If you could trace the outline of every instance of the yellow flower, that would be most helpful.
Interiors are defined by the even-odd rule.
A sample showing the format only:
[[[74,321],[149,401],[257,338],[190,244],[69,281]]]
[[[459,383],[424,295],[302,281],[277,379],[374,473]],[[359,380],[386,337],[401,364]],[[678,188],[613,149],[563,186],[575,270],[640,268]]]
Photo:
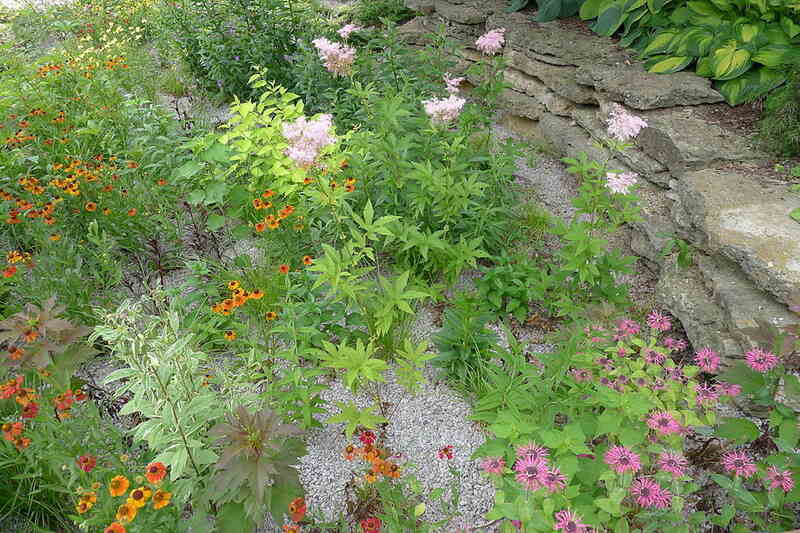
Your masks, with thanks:
[[[135,519],[138,511],[137,507],[127,502],[119,506],[115,516],[119,522],[129,522]]]
[[[127,504],[133,505],[134,507],[139,508],[143,507],[149,499],[152,493],[151,489],[143,486],[136,489],[132,490],[127,500]]]
[[[130,484],[128,480],[125,476],[120,475],[114,477],[109,484],[108,488],[109,492],[112,497],[117,497],[123,495],[127,490]]]
[[[153,509],[159,509],[169,504],[171,497],[171,493],[159,489],[153,496]]]

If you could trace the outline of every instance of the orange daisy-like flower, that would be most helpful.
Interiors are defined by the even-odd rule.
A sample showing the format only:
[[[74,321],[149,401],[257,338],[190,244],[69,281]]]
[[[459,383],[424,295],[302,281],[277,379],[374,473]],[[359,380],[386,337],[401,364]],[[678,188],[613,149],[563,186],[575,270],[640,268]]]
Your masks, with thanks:
[[[132,208],[127,211],[128,216],[132,216],[131,217],[136,215],[138,211],[136,208]]]
[[[236,332],[232,330],[229,330],[225,331],[224,336],[226,340],[231,341],[235,340],[237,336]]]
[[[351,184],[347,184],[346,186],[345,184],[345,191],[349,193],[351,193],[355,191],[355,186]]]
[[[304,498],[298,497],[293,500],[289,505],[288,509],[290,514],[290,519],[294,522],[300,522],[306,514],[307,508]]]
[[[346,185],[355,185],[357,179],[350,177],[345,180]]]
[[[279,220],[276,219],[268,223],[268,225],[269,229],[273,230],[278,228],[280,225],[280,224]]]
[[[373,472],[366,472],[364,478],[365,476],[365,480],[369,483],[373,483],[377,481],[377,474]]]
[[[288,265],[284,264],[281,264],[279,268],[279,272],[282,274],[286,274],[289,272],[290,268]]]
[[[304,177],[303,183],[306,185],[310,184],[314,182],[314,179],[310,177],[306,177],[305,179]]]
[[[131,169],[134,169],[139,167],[139,165],[137,162],[133,161],[127,161],[126,166]]]
[[[345,447],[344,451],[344,455],[345,459],[349,461],[353,459],[355,457],[356,453],[356,447],[351,444],[350,444]]]
[[[9,349],[9,358],[12,360],[19,360],[22,356],[24,354],[24,350],[18,347],[14,346]]]
[[[146,470],[146,477],[150,483],[154,483],[155,484],[160,483],[166,474],[166,467],[163,463],[159,462],[154,462],[147,465]]]
[[[14,439],[14,444],[17,449],[21,451],[22,450],[26,448],[30,445],[31,439],[26,437],[18,437]]]
[[[85,209],[88,211],[93,212],[97,209],[97,204],[94,202],[87,202],[85,205]]]
[[[238,296],[245,296],[246,294],[246,290],[239,286],[234,289],[232,289],[232,293],[234,298]]]
[[[252,200],[252,204],[255,209],[259,210],[264,208],[264,204],[260,198],[256,198]]]
[[[234,303],[235,306],[238,307],[244,305],[245,302],[246,304],[247,298],[245,294],[240,294],[242,295],[235,295],[233,299]]]
[[[260,232],[258,233],[265,231],[266,227],[266,224],[263,222],[259,222],[255,224],[255,228],[256,232]]]
[[[113,185],[109,185],[106,185],[102,187],[103,192],[111,192],[113,189]]]
[[[300,533],[301,531],[301,526],[297,524],[287,524],[282,526],[283,532],[286,533]]]
[[[49,239],[54,242],[56,242],[60,240],[61,239],[61,235],[59,234],[54,234],[56,233],[49,235]]]
[[[4,278],[10,278],[14,276],[14,275],[17,271],[17,267],[13,265],[11,265],[4,269],[2,273]]]
[[[23,336],[26,342],[32,342],[36,340],[39,336],[38,330],[32,329],[31,329],[24,331]]]
[[[117,522],[114,522],[104,529],[104,533],[127,533],[125,527],[121,524]]]
[[[157,183],[159,186],[163,186],[167,185],[167,180],[166,180],[162,178],[158,180]]]
[[[75,508],[78,513],[79,514],[83,514],[90,510],[92,508],[93,504],[86,502],[82,501],[77,504],[76,504]]]
[[[93,491],[83,493],[80,497],[80,501],[82,502],[86,502],[92,504],[96,503],[97,499],[96,493]]]
[[[338,183],[335,181],[331,181],[330,184],[331,189],[335,189],[334,190],[338,187]]]
[[[302,261],[304,265],[309,266],[313,264],[313,260],[312,256],[308,255],[304,255],[306,256],[303,256]]]
[[[119,475],[113,478],[110,482],[108,488],[109,492],[112,497],[117,497],[122,495],[126,493],[130,483],[128,479],[125,476]]]
[[[274,195],[274,191],[270,190],[266,190],[262,195],[263,199],[267,199],[273,196]]]
[[[267,321],[271,321],[275,320],[278,316],[276,312],[270,311],[271,312],[267,312],[265,316]]]
[[[128,498],[126,503],[134,506],[137,508],[143,507],[150,498],[152,494],[152,490],[146,487],[139,487],[139,488],[132,490]]]
[[[130,522],[135,519],[138,512],[138,508],[131,504],[126,502],[118,507],[115,517],[119,522]]]
[[[239,288],[240,288],[240,282],[237,280],[232,280],[228,282],[227,287],[229,290],[234,291]]]
[[[388,477],[396,479],[400,478],[400,467],[396,464],[386,462],[388,463],[384,463],[383,473]]]
[[[155,493],[152,498],[153,504],[153,509],[159,509],[166,506],[170,503],[171,496],[170,492],[163,491],[159,489]]]
[[[259,290],[261,289],[256,289],[249,294],[248,299],[258,300],[262,298],[264,295],[263,291]]]
[[[109,208],[104,208],[102,212],[104,216],[105,214],[106,216],[110,214],[111,214],[112,210]]]

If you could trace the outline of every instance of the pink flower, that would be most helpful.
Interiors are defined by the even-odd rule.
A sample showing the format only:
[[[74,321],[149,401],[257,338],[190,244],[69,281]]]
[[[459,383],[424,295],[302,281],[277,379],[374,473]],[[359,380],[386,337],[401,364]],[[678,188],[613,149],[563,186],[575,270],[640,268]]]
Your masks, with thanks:
[[[716,352],[708,348],[703,348],[696,353],[695,357],[695,361],[700,368],[705,372],[714,373],[719,369],[721,359]]]
[[[632,472],[636,472],[641,468],[640,457],[639,455],[622,446],[612,446],[606,453],[604,457],[605,462],[610,466],[618,473],[623,473],[628,470]]]
[[[727,452],[722,457],[722,464],[725,469],[730,472],[734,472],[736,475],[748,478],[755,474],[756,470],[756,467],[750,456],[744,452]]]
[[[78,457],[76,461],[80,469],[88,473],[92,471],[95,467],[97,462],[97,458],[93,455],[85,454]]]
[[[481,462],[479,466],[485,473],[494,474],[502,474],[505,467],[505,463],[504,459],[497,457],[488,457]]]
[[[476,40],[475,46],[478,50],[487,55],[494,55],[501,50],[504,44],[505,40],[504,38],[505,28],[500,28],[489,31]]]
[[[671,322],[669,318],[659,312],[654,310],[647,317],[647,323],[650,328],[665,332],[671,329]]]
[[[590,529],[588,525],[581,523],[581,517],[575,513],[569,510],[563,510],[555,513],[555,518],[554,531],[562,530],[566,533],[588,533],[589,529]]]
[[[554,467],[546,470],[539,476],[539,481],[549,492],[554,493],[564,489],[565,487],[566,477],[562,474],[558,468]]]
[[[592,379],[592,374],[589,370],[585,369],[572,369],[570,372],[575,380],[578,382],[584,382],[588,381]]]
[[[671,414],[665,411],[659,411],[657,412],[651,413],[647,420],[647,424],[650,428],[663,435],[674,434],[680,431],[680,425]]]
[[[514,470],[517,472],[516,476],[516,480],[528,490],[534,491],[542,487],[540,479],[547,471],[547,464],[544,459],[527,456],[518,460],[514,466]]]
[[[452,94],[447,98],[424,100],[423,102],[425,110],[433,123],[444,124],[455,120],[458,116],[462,108],[467,101]]]
[[[624,319],[619,322],[618,328],[619,332],[624,336],[637,334],[640,330],[640,325],[636,322],[630,319]]]
[[[459,85],[466,79],[463,77],[459,77],[451,78],[448,72],[443,75],[443,79],[445,83],[447,92],[451,94],[457,94],[459,90]]]
[[[337,32],[342,38],[346,40],[349,36],[352,33],[363,29],[363,27],[357,25],[351,24],[347,24],[338,30]]]
[[[733,397],[741,393],[741,386],[737,384],[733,384],[728,382],[720,382],[715,385],[715,391],[722,395]]]
[[[745,353],[745,360],[746,364],[755,371],[763,373],[769,371],[781,362],[778,357],[770,352],[765,351],[758,348],[755,348]]]
[[[332,122],[332,116],[328,114],[323,114],[312,120],[308,120],[303,115],[291,123],[283,124],[283,134],[290,146],[286,149],[286,155],[302,167],[307,167],[313,164],[323,148],[335,142],[335,137],[331,134]]]
[[[663,488],[659,486],[657,492],[653,498],[653,503],[654,507],[664,509],[671,507],[672,493],[667,489]]]
[[[649,478],[637,478],[632,483],[630,489],[631,494],[634,498],[637,504],[643,507],[653,507],[658,499],[657,497],[660,490],[660,486]]]
[[[658,468],[663,471],[671,473],[674,478],[677,478],[685,475],[685,470],[688,466],[688,461],[681,454],[669,452],[660,453],[657,463]]]
[[[516,450],[517,459],[532,458],[546,462],[549,456],[549,451],[545,448],[535,443],[518,446]]]
[[[621,194],[627,194],[630,192],[630,188],[637,183],[637,174],[632,172],[623,172],[621,173],[607,173],[605,186],[614,193]]]
[[[374,444],[376,442],[376,438],[375,434],[371,431],[365,430],[360,433],[358,439],[359,437],[360,442],[366,446]]]
[[[644,359],[647,363],[652,364],[662,364],[666,359],[666,355],[656,350],[647,348],[644,354]]]
[[[622,142],[632,138],[636,137],[643,128],[647,127],[647,123],[639,117],[629,114],[625,108],[618,104],[614,103],[608,119],[608,134]]]
[[[443,447],[438,451],[438,458],[441,459],[453,459],[453,447],[452,445],[448,445]]]
[[[319,38],[312,41],[319,53],[320,59],[324,61],[326,69],[336,76],[343,76],[348,75],[355,58],[356,48],[345,46],[339,43],[334,43],[325,38]]]
[[[697,397],[697,401],[701,403],[706,401],[711,402],[718,400],[719,394],[717,388],[708,384],[702,384],[700,385],[696,385],[695,390]]]
[[[770,466],[767,471],[767,479],[769,482],[769,489],[772,490],[780,487],[784,492],[790,492],[794,487],[794,482],[791,471],[788,470],[780,471],[774,466]]]

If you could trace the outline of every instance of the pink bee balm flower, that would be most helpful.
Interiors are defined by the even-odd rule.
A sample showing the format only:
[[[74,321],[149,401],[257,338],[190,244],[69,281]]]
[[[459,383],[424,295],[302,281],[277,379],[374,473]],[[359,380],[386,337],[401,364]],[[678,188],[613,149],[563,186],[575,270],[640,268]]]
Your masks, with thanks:
[[[680,432],[680,425],[671,414],[665,411],[659,411],[657,412],[651,413],[647,420],[647,424],[650,428],[663,435],[674,434]]]
[[[462,108],[467,101],[452,94],[447,98],[424,100],[423,102],[425,110],[433,123],[444,124],[451,122],[457,118]]]
[[[730,472],[734,472],[736,475],[748,478],[755,474],[756,470],[756,467],[750,456],[744,452],[727,452],[722,457],[722,464],[725,469]]]
[[[650,328],[665,332],[671,329],[671,322],[669,318],[665,315],[657,311],[652,311],[647,317],[647,323]]]
[[[332,42],[326,38],[319,38],[311,41],[317,49],[321,60],[323,60],[326,69],[336,76],[343,76],[348,75],[355,58],[355,48]]]
[[[652,364],[662,364],[666,359],[666,355],[656,350],[647,348],[644,354],[644,359],[647,363]]]
[[[688,461],[681,454],[669,452],[660,453],[657,463],[658,468],[663,471],[672,474],[673,478],[677,478],[685,475],[685,470],[688,466]]]
[[[654,507],[664,509],[671,507],[672,496],[671,492],[667,489],[663,488],[659,486],[658,490],[653,499],[654,501],[653,503]]]
[[[283,125],[283,134],[290,146],[286,149],[286,155],[300,166],[306,167],[313,164],[323,148],[334,143],[336,138],[331,134],[332,124],[332,116],[328,114],[322,114],[315,119],[309,120],[303,115],[293,122]]]
[[[635,473],[641,468],[640,457],[639,455],[622,446],[612,446],[606,453],[604,457],[605,462],[610,466],[618,473],[623,473],[629,470]]]
[[[706,372],[713,373],[718,371],[721,360],[717,353],[708,348],[703,348],[696,353],[695,357],[695,361],[702,370]]]
[[[630,489],[631,494],[634,498],[637,504],[643,507],[654,507],[658,499],[658,495],[660,491],[660,486],[649,478],[637,478],[632,482]]]
[[[558,531],[562,530],[566,533],[588,533],[589,529],[590,529],[588,525],[581,523],[581,517],[575,513],[569,510],[563,510],[555,513],[555,518],[554,531]]]
[[[626,141],[637,136],[642,128],[647,127],[647,123],[642,119],[627,112],[625,108],[616,103],[612,105],[608,121],[608,134],[622,142]]]
[[[338,30],[337,32],[342,38],[346,40],[349,36],[352,33],[363,29],[363,27],[357,25],[351,24],[347,24]]]
[[[588,381],[592,379],[592,374],[589,370],[585,369],[572,369],[570,372],[575,380],[578,382],[584,382]]]
[[[559,469],[554,467],[545,471],[539,476],[539,481],[549,492],[554,493],[564,489],[565,487],[566,477],[561,473]]]
[[[770,352],[769,352],[756,348],[745,353],[745,362],[749,367],[758,372],[764,373],[770,370],[779,364],[780,361],[778,357]]]
[[[618,325],[618,329],[621,335],[625,336],[630,335],[634,335],[640,332],[640,325],[636,322],[630,319],[622,319]]]
[[[505,467],[505,463],[504,459],[497,457],[488,457],[481,462],[479,466],[485,473],[494,474],[502,474]]]
[[[457,94],[459,90],[459,85],[466,79],[463,77],[459,77],[451,78],[448,72],[442,76],[445,83],[447,92],[451,94]]]
[[[790,492],[794,487],[794,480],[791,471],[788,470],[780,471],[774,466],[770,466],[767,471],[767,479],[769,482],[769,489],[772,490],[780,487],[784,492]]]
[[[542,487],[540,479],[547,471],[547,464],[544,459],[531,457],[525,457],[518,460],[514,466],[514,470],[517,472],[516,476],[516,480],[528,490],[534,491]]]
[[[736,396],[740,394],[742,389],[740,385],[727,382],[720,382],[715,385],[715,389],[719,394],[732,397]]]
[[[487,55],[494,55],[501,50],[505,42],[504,34],[506,30],[503,28],[499,28],[490,31],[479,37],[476,41],[475,45],[478,50]]]
[[[695,390],[697,397],[697,401],[701,403],[704,402],[713,402],[719,399],[719,393],[716,387],[712,386],[708,384],[701,384],[695,386]]]
[[[518,446],[516,450],[517,459],[531,458],[547,462],[549,455],[549,451],[545,448],[535,443]]]
[[[614,193],[619,194],[627,194],[630,192],[630,188],[637,183],[637,174],[632,172],[623,172],[621,173],[607,173],[605,186]]]

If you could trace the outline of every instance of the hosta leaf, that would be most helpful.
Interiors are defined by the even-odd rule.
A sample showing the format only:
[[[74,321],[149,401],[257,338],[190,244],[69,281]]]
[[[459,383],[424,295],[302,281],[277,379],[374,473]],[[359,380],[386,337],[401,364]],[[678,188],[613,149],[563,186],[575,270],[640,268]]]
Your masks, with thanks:
[[[660,74],[664,74],[677,72],[683,69],[695,59],[691,56],[656,56],[645,62],[645,68],[650,72]]]
[[[738,48],[736,41],[730,40],[723,46],[714,51],[712,58],[712,63],[713,79],[722,81],[734,78],[739,76],[745,72],[752,66],[751,53],[746,50]]]
[[[780,20],[780,26],[789,38],[793,38],[800,33],[800,26],[788,17],[782,16]]]
[[[794,58],[798,57],[797,47],[795,46],[780,44],[770,44],[761,48],[753,55],[752,60],[755,62],[760,63],[768,67],[777,67],[789,63]]]
[[[737,105],[748,102],[754,101],[762,95],[765,94],[785,81],[785,75],[781,71],[764,67],[756,67],[738,78],[716,83],[716,88],[725,98],[730,105]]]
[[[506,13],[512,13],[520,10],[527,6],[529,0],[512,0],[511,4],[506,8]]]
[[[611,36],[622,24],[627,16],[624,12],[622,7],[620,4],[614,3],[601,12],[594,24],[592,26],[593,31],[600,35],[607,36]]]
[[[579,15],[582,20],[590,20],[598,17],[598,15],[615,0],[587,0],[580,6]]]
[[[700,57],[707,56],[711,50],[715,37],[714,33],[707,29],[703,28],[694,28],[689,36],[687,40],[687,53],[696,57]]]
[[[761,28],[755,24],[741,24],[736,26],[736,34],[739,41],[743,43],[748,43],[752,41],[760,32]]]
[[[678,34],[678,32],[674,30],[666,30],[658,33],[645,48],[642,52],[642,56],[649,56],[663,53],[667,51],[672,41]]]
[[[647,5],[650,12],[654,14],[660,12],[663,7],[667,2],[669,0],[647,0]]]

